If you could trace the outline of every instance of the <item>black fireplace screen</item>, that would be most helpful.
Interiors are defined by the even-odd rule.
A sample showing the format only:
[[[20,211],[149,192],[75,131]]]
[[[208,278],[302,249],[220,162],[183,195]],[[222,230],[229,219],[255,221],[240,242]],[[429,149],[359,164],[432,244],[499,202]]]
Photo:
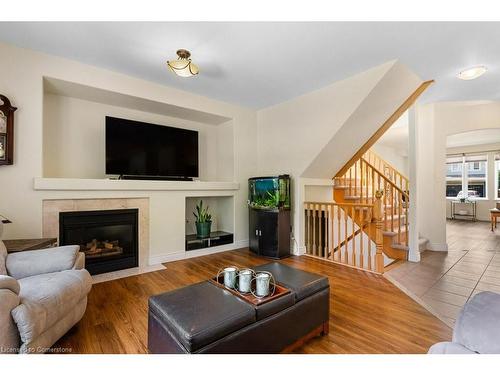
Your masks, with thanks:
[[[96,274],[134,267],[138,266],[138,209],[122,209],[118,210],[83,211],[69,212],[61,212],[59,216],[59,241],[61,245],[79,245],[81,250],[85,255],[86,267],[91,274]]]

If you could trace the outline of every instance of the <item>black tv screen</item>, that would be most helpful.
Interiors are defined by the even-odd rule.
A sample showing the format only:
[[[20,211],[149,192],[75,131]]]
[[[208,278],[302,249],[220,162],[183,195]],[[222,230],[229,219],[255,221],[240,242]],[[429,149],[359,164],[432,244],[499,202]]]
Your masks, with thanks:
[[[198,132],[189,130],[106,116],[106,133],[105,137],[106,157],[106,174],[111,175],[138,176],[187,177],[199,177],[198,162]]]

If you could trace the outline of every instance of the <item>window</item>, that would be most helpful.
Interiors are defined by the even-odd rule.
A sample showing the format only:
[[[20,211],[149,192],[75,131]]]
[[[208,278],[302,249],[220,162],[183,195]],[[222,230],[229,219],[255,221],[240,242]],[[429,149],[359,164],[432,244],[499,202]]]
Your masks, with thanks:
[[[498,155],[495,155],[495,189],[496,193],[495,195],[495,199],[500,199],[500,154],[496,154]]]
[[[464,156],[447,157],[446,180],[446,197],[452,197],[487,198],[487,155],[464,155]],[[499,153],[497,164],[498,164],[497,171],[497,195],[500,199],[500,155]]]
[[[468,192],[467,196],[472,197],[486,198],[487,194],[486,190],[487,176],[487,156],[485,155],[465,156],[465,162],[467,166],[467,180]],[[462,191],[466,191],[465,189]]]
[[[447,158],[446,179],[446,197],[456,197],[462,189],[463,163],[463,157],[458,157],[454,158]]]

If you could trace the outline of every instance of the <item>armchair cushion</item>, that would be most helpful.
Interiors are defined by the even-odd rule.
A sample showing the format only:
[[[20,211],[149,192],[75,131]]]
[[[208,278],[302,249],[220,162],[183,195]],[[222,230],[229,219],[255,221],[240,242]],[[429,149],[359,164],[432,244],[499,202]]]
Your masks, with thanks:
[[[18,281],[12,277],[4,275],[0,275],[0,290],[2,289],[6,289],[11,291],[15,294],[18,295],[20,291],[20,286]]]
[[[85,270],[68,270],[60,272],[42,274],[21,279],[19,281],[21,288],[20,296],[21,300],[20,304],[12,310],[12,316],[17,326],[22,342],[26,344],[38,337],[50,328],[77,306],[80,301],[85,298],[90,291],[92,284],[92,280],[90,274]]]
[[[452,342],[440,342],[431,346],[428,352],[428,354],[477,354],[460,344]]]
[[[19,335],[18,330],[11,316],[11,312],[15,307],[19,305],[20,299],[17,293],[12,292],[10,289],[4,289],[0,288],[0,354],[5,353],[16,353],[19,346]]]
[[[500,353],[500,323],[499,319],[500,315],[500,294],[489,292],[482,292],[477,294],[468,302],[464,306],[457,319],[453,334],[453,342],[461,344],[472,351],[484,354],[496,354]]]
[[[0,240],[0,275],[7,275],[6,264],[7,250],[2,240]]]
[[[26,251],[16,253],[12,253],[7,256],[6,267],[8,274],[13,277],[19,279],[36,275],[50,273],[72,269],[75,263],[79,250],[79,246],[63,246],[40,250]]]

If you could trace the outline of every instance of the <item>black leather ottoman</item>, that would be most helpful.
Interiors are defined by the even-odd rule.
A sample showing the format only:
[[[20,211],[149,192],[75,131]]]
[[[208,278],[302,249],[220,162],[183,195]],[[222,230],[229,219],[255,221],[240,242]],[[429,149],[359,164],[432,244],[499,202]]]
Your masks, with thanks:
[[[299,301],[329,287],[329,281],[326,277],[316,274],[299,270],[289,266],[276,262],[272,262],[254,268],[255,272],[262,271],[266,271],[272,273],[275,278],[277,283],[293,291],[294,293],[295,301]]]
[[[149,298],[148,348],[150,353],[278,353],[286,349],[293,349],[293,345],[315,335],[328,333],[329,305],[329,283],[326,277],[299,270],[274,262],[256,268],[256,270],[267,270],[273,273],[278,283],[290,289],[291,293],[258,306],[250,304],[227,291],[207,281],[155,296]]]

